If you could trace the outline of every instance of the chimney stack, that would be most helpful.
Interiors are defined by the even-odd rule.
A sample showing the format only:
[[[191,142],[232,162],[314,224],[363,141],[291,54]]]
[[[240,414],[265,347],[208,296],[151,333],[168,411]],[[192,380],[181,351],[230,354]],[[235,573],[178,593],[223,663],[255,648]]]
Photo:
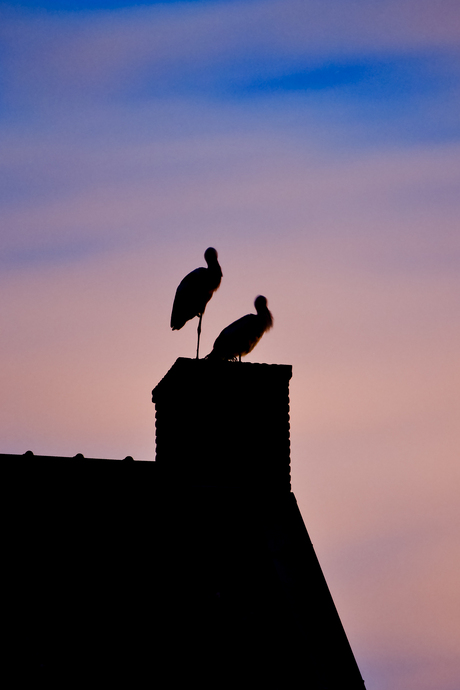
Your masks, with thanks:
[[[289,381],[292,375],[292,366],[285,365],[233,362],[179,358],[152,392],[152,400],[156,406],[156,461],[173,481],[243,488],[263,487],[271,491],[290,492],[290,480]]]

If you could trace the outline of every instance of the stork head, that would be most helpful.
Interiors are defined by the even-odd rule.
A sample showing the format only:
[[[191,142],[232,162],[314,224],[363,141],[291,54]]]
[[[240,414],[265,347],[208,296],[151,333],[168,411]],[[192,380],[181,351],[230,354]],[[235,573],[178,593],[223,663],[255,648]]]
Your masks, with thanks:
[[[216,263],[218,258],[218,256],[217,249],[216,251],[213,247],[209,247],[205,252],[204,256],[205,260],[208,265],[211,263]]]
[[[256,309],[257,313],[267,308],[267,300],[264,296],[260,295],[255,299],[254,305]]]
[[[264,326],[263,333],[273,327],[273,317],[267,306],[267,299],[263,296],[259,295],[255,300],[254,304],[259,318],[263,322]]]

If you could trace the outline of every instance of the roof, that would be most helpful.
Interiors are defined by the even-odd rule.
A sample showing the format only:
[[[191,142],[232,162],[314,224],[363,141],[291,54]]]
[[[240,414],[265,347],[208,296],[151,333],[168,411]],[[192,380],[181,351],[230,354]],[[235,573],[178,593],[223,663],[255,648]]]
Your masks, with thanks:
[[[293,494],[289,492],[275,496],[224,488],[169,485],[152,471],[157,463],[89,461],[26,455],[3,465],[4,486],[8,488],[6,506],[12,529],[5,556],[11,578],[5,587],[13,603],[12,637],[19,659],[15,666],[16,676],[26,669],[35,673],[31,680],[60,680],[60,686],[81,672],[86,677],[95,672],[114,681],[126,672],[125,684],[149,682],[161,681],[165,673],[173,685],[182,686],[196,680],[205,688],[240,686],[248,687],[272,684],[273,679],[282,687],[295,687],[299,681],[313,690],[363,690],[364,685]]]

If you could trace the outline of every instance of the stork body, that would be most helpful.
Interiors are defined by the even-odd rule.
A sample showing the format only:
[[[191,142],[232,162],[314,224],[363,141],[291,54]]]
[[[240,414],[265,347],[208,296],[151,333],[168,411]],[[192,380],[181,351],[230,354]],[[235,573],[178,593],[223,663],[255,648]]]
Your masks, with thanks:
[[[199,346],[201,330],[202,317],[207,304],[220,285],[222,277],[222,271],[218,261],[218,255],[216,250],[210,246],[206,251],[204,256],[207,264],[207,268],[201,267],[194,270],[183,279],[177,288],[173,305],[170,323],[172,330],[179,330],[189,321],[197,315],[199,319],[197,333],[197,359],[199,355]]]
[[[214,344],[213,349],[207,357],[211,359],[218,359],[235,361],[238,358],[241,362],[241,357],[246,355],[252,351],[260,340],[263,334],[273,326],[273,318],[271,313],[268,309],[266,297],[258,296],[255,301],[256,314],[249,314],[237,320],[224,329],[217,338]]]

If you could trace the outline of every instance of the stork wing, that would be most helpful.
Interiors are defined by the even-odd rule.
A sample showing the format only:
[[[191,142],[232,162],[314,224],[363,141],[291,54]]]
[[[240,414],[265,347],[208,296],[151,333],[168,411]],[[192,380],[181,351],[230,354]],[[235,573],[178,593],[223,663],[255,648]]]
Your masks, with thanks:
[[[177,288],[173,305],[171,319],[171,329],[178,330],[182,328],[186,322],[203,312],[210,297],[209,292],[206,288],[206,273],[207,269],[200,267],[188,274],[181,282]]]
[[[248,314],[229,325],[219,335],[214,344],[213,351],[215,355],[224,359],[233,359],[239,356],[246,355],[255,347],[261,336],[259,320],[257,316],[253,314]]]

